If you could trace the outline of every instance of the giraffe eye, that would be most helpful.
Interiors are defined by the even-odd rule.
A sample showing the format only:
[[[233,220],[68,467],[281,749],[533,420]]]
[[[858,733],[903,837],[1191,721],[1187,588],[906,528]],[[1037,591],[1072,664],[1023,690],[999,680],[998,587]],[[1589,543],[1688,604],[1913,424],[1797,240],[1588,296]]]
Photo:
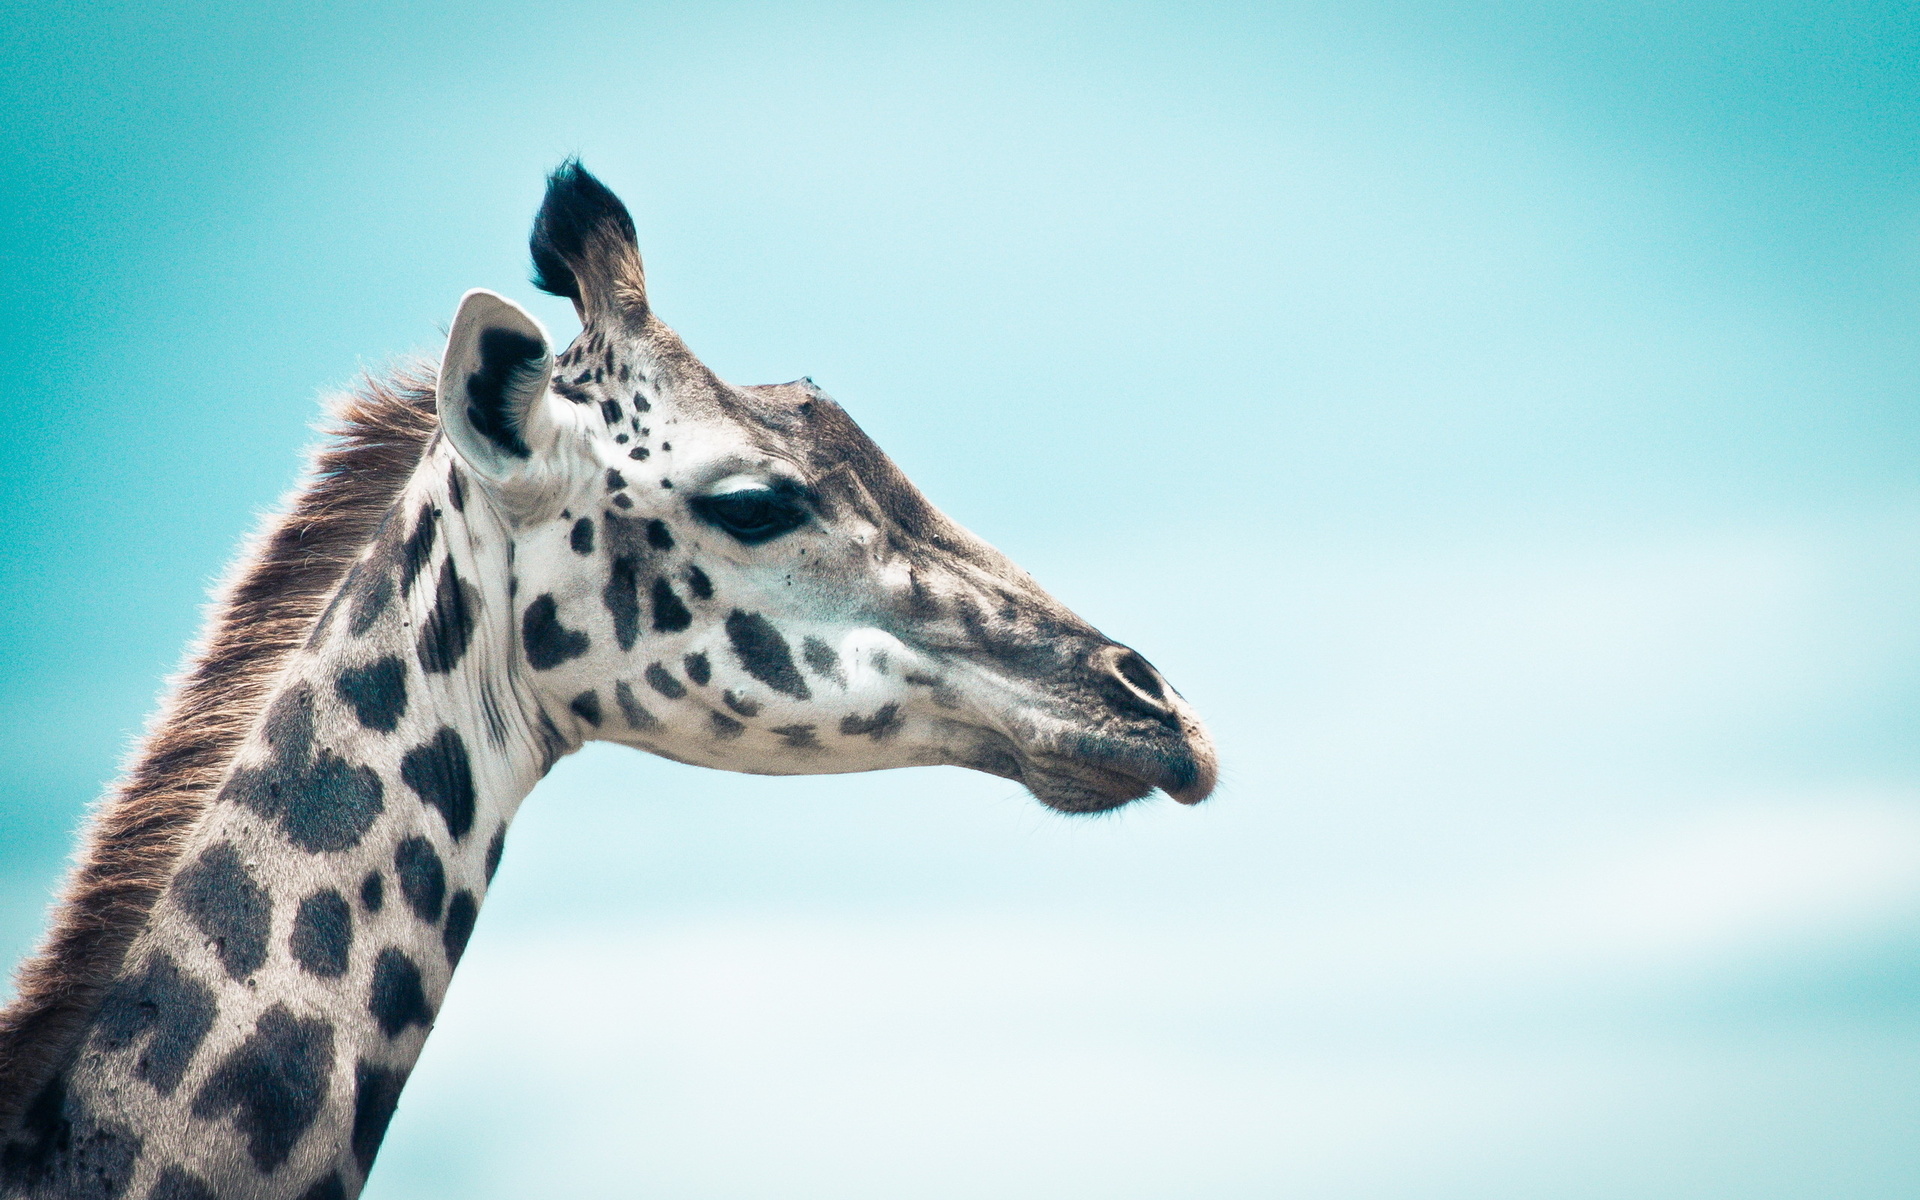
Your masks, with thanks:
[[[743,543],[753,545],[769,541],[803,524],[808,519],[807,511],[797,496],[772,489],[752,489],[696,498],[691,505],[701,518],[725,531]]]

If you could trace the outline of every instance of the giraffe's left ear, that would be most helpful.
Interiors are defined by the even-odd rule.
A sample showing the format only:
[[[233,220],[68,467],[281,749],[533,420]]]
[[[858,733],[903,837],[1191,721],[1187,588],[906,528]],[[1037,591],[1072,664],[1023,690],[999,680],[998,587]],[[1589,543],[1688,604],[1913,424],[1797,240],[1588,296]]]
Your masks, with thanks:
[[[503,483],[530,467],[536,450],[544,446],[551,431],[544,419],[544,404],[553,364],[548,337],[537,320],[513,302],[484,288],[466,292],[454,318],[439,375],[437,406],[441,427],[459,454],[478,474]]]

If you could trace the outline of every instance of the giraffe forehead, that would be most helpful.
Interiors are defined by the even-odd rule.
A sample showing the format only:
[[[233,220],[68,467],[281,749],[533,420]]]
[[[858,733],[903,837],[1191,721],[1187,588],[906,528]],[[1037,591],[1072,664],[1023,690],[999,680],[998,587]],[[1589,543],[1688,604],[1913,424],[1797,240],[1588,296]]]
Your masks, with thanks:
[[[791,463],[803,475],[828,444],[839,440],[841,422],[817,427],[816,413],[839,408],[808,379],[783,384],[738,386],[721,381],[683,350],[665,367],[655,359],[658,349],[641,335],[588,328],[555,361],[551,390],[574,405],[579,419],[592,430],[596,425],[629,461],[644,462],[680,443],[682,456],[696,448],[707,454],[744,450]]]
[[[1003,556],[941,514],[837,403],[809,379],[770,385],[736,386],[721,382],[689,355],[655,379],[639,366],[648,356],[620,336],[589,329],[557,359],[552,390],[574,404],[577,418],[610,466],[608,478],[633,485],[628,491],[610,486],[609,504],[625,512],[643,511],[675,519],[685,515],[680,501],[689,493],[712,489],[729,474],[823,485],[819,515],[832,522],[846,513],[839,502],[886,530],[896,550],[922,557],[930,568],[955,560],[1024,586],[1031,582]]]

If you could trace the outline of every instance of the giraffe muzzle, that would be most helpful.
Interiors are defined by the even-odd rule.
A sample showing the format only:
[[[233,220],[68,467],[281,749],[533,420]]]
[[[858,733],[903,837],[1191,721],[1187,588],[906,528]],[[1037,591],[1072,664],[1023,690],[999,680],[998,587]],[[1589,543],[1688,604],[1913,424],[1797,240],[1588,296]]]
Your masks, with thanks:
[[[1062,739],[1059,749],[1022,755],[1021,780],[1041,802],[1058,811],[1076,813],[1105,811],[1144,797],[1159,789],[1183,804],[1197,804],[1211,792],[1215,778],[1210,744],[1204,742],[1197,748],[1183,738],[1138,739],[1108,734],[1075,734]]]
[[[1044,804],[1064,812],[1095,812],[1117,807],[1160,789],[1182,804],[1195,805],[1211,794],[1217,780],[1217,760],[1211,738],[1188,704],[1141,655],[1125,646],[1109,642],[1090,653],[1085,659],[1097,710],[1028,744],[1020,756],[1022,781]]]

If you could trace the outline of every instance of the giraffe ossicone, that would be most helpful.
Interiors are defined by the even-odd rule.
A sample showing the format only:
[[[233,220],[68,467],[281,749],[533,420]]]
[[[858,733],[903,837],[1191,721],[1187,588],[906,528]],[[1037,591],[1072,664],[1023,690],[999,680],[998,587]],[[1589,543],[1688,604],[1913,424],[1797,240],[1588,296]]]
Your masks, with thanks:
[[[946,763],[1017,780],[1049,807],[1072,814],[1108,810],[1161,789],[1185,804],[1204,799],[1216,779],[1212,744],[1188,705],[1139,654],[1097,633],[1002,555],[936,511],[839,406],[810,381],[742,388],[717,379],[654,314],[627,209],[575,161],[554,172],[530,242],[539,287],[573,300],[583,331],[558,354],[540,322],[504,296],[478,289],[461,299],[437,375],[371,383],[342,410],[338,439],[228,584],[208,638],[115,795],[102,807],[45,948],[21,968],[19,996],[0,1016],[0,1197],[343,1197],[357,1195],[474,925],[517,805],[556,759],[592,739],[615,741],[682,762],[761,774],[820,774]]]

